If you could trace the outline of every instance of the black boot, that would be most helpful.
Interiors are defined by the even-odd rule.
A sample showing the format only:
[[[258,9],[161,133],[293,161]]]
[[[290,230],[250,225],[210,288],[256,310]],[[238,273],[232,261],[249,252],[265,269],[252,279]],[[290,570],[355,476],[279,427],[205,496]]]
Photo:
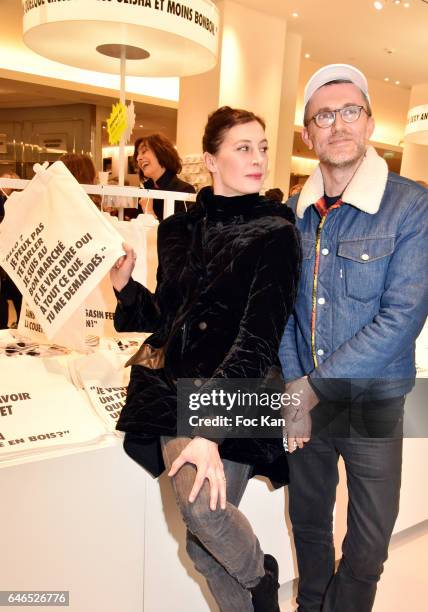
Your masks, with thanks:
[[[270,555],[264,555],[264,563],[265,575],[261,578],[259,582],[255,587],[251,589],[254,609],[255,612],[280,612],[278,600],[278,590],[280,585],[278,581],[279,571],[278,564],[275,558]]]

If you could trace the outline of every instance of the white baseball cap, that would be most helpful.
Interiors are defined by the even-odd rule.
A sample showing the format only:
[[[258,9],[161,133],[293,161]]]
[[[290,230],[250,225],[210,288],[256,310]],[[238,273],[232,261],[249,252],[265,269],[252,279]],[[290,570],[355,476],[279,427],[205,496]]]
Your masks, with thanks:
[[[347,64],[331,64],[323,67],[313,74],[307,83],[304,92],[304,109],[306,106],[313,94],[322,86],[332,81],[339,80],[348,80],[358,87],[364,94],[370,102],[368,91],[368,84],[365,76],[359,69]]]

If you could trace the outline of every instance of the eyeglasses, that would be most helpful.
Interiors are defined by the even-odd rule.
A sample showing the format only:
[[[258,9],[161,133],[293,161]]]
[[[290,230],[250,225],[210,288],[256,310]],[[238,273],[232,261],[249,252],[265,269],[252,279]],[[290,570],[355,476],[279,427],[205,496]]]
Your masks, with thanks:
[[[358,120],[363,109],[369,116],[368,111],[363,106],[357,105],[352,105],[338,109],[326,111],[322,111],[314,115],[309,121],[314,121],[319,128],[327,128],[331,126],[335,123],[337,114],[338,112],[345,123],[352,123]]]

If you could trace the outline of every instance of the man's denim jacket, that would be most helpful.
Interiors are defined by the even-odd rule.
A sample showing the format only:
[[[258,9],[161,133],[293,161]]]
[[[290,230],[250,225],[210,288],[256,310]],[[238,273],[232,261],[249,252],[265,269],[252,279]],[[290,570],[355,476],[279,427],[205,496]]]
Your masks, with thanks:
[[[324,195],[323,179],[319,166],[309,178],[300,195],[291,199],[289,204],[297,212],[297,226],[301,234],[303,257],[301,281],[294,312],[287,325],[280,347],[280,358],[285,379],[293,380],[307,374],[322,399],[337,399],[337,380],[367,380],[379,398],[394,397],[407,393],[413,387],[415,374],[415,340],[423,327],[428,311],[428,190],[409,180],[388,171],[386,162],[369,146],[362,163],[342,196],[343,204],[329,211],[323,222],[315,205]]]

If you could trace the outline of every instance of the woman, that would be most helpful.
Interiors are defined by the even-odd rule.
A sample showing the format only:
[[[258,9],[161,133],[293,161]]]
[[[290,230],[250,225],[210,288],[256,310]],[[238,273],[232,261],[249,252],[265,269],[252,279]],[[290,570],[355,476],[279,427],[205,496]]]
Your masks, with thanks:
[[[136,140],[134,147],[134,160],[138,166],[140,179],[144,184],[144,188],[154,190],[174,191],[178,192],[195,193],[194,186],[176,177],[182,170],[182,164],[176,149],[167,137],[161,134],[153,134]],[[152,204],[151,200],[140,202],[139,206],[143,212],[154,214],[159,220],[163,219],[163,200],[155,199]],[[176,201],[175,206],[175,212],[181,212],[187,210],[184,202]]]
[[[117,428],[126,432],[125,450],[156,476],[166,467],[171,477],[178,505],[188,528],[187,549],[196,567],[205,577],[222,612],[279,611],[277,595],[278,567],[273,557],[263,555],[258,541],[246,519],[237,508],[250,475],[257,472],[284,477],[285,466],[281,440],[230,439],[216,440],[203,430],[193,431],[194,438],[177,437],[177,399],[176,382],[178,378],[209,379],[207,383],[236,378],[264,378],[272,365],[276,364],[280,338],[295,297],[300,257],[299,243],[289,209],[259,196],[267,168],[267,145],[264,122],[251,112],[224,107],[210,115],[203,139],[204,157],[214,184],[200,191],[195,205],[189,212],[173,215],[160,224],[158,236],[158,284],[155,296],[131,278],[136,254],[125,246],[126,256],[118,261],[111,275],[119,299],[114,323],[119,331],[143,330],[153,332],[133,361],[127,398]]]
[[[61,156],[58,160],[63,162],[79,183],[84,184],[94,184],[96,177],[96,170],[91,157],[85,154],[67,153]]]

